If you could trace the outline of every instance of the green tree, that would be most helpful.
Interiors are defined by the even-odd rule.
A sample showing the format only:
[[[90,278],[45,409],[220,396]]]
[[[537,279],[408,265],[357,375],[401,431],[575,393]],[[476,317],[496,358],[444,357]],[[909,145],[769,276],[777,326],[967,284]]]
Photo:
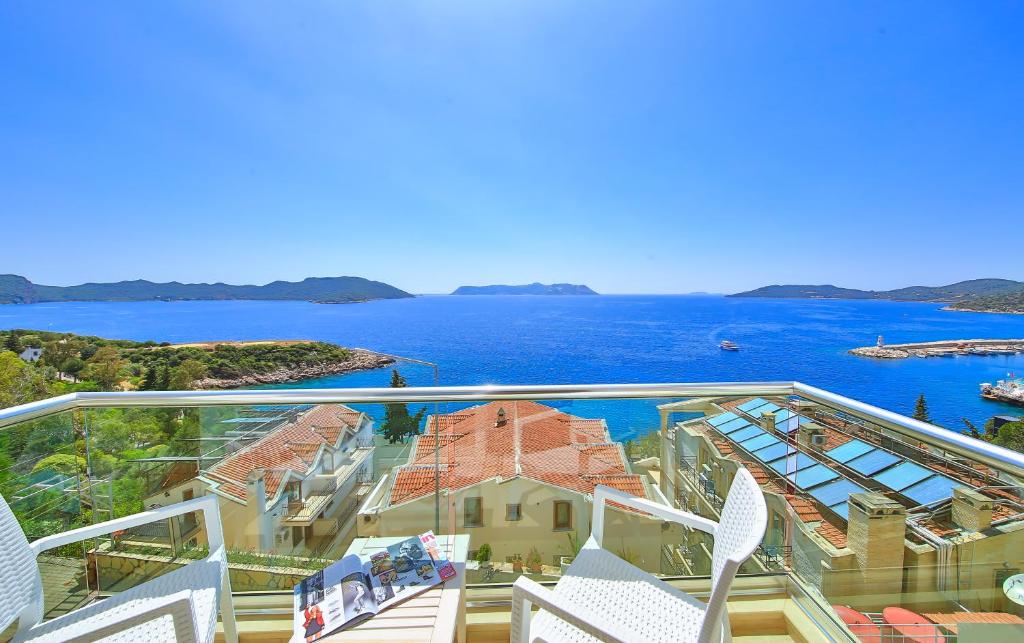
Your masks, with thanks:
[[[207,375],[208,371],[207,367],[201,362],[195,359],[187,359],[172,370],[169,383],[171,390],[189,390],[193,388],[197,382],[201,380]]]
[[[171,376],[169,367],[165,366],[160,367],[160,368],[157,380],[156,390],[170,390],[170,382]]]
[[[929,414],[926,400],[924,394],[920,394],[916,402],[913,418],[922,422],[931,423],[932,421]]]
[[[978,429],[970,419],[963,417],[962,420],[972,438],[977,439],[985,439],[985,437]]]
[[[84,457],[68,454],[55,454],[45,457],[36,463],[32,470],[33,473],[38,473],[44,471],[52,471],[56,473],[70,477],[86,473],[86,461]]]
[[[97,382],[103,389],[108,390],[115,388],[119,381],[121,369],[124,363],[120,358],[118,350],[111,346],[102,346],[88,361],[88,365],[84,372],[86,377]]]
[[[69,375],[77,381],[79,374],[86,368],[86,364],[80,357],[72,357],[64,362],[61,367],[60,370]]]
[[[81,347],[80,343],[69,337],[64,338],[47,342],[44,345],[40,360],[44,364],[57,369],[59,375],[63,376],[64,372],[62,369],[63,364],[73,357],[77,357]]]
[[[49,394],[49,387],[39,370],[30,366],[20,359],[15,353],[3,350],[0,354],[0,409],[25,403],[45,397]]]
[[[994,435],[990,434],[990,439],[993,443],[1006,448],[1015,450],[1020,452],[1024,452],[1024,421],[1019,421],[1015,422],[1008,422],[999,427],[998,430],[993,429]]]
[[[24,349],[19,336],[14,330],[9,332],[4,341],[4,349],[19,355]]]
[[[406,437],[417,435],[425,411],[423,407],[414,415],[410,415],[407,404],[401,403],[385,404],[385,416],[382,426],[382,433],[389,443],[405,442]],[[405,380],[396,369],[392,369],[391,388],[402,388],[408,386]]]
[[[146,369],[140,388],[143,390],[156,390],[158,385],[158,369],[154,366]]]

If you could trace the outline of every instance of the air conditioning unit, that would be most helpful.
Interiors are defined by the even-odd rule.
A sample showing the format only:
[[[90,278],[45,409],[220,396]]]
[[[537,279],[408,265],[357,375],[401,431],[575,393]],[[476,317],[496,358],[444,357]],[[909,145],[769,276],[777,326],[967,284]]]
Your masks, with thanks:
[[[818,433],[810,435],[810,441],[812,445],[817,446],[824,446],[827,440],[827,436],[822,433]]]

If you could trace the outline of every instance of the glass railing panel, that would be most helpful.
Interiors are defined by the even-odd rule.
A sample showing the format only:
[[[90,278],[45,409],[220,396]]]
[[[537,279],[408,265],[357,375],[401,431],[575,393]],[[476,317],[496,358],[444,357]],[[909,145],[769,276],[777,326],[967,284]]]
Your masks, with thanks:
[[[0,431],[0,491],[30,541],[88,524],[93,519],[94,499],[100,490],[90,484],[89,469],[84,437],[84,414],[76,410],[20,423]],[[44,552],[38,559],[40,573],[45,590],[44,613],[47,618],[55,617],[84,604],[92,595],[87,563],[88,544],[75,544]]]
[[[887,608],[900,608],[943,623],[938,631],[952,633],[957,620],[1024,617],[1002,587],[1024,568],[1021,487],[1013,472],[904,435],[895,427],[795,396],[610,399],[487,400],[309,404],[279,403],[269,394],[266,403],[241,406],[87,408],[0,429],[4,464],[3,493],[31,538],[207,494],[219,496],[235,592],[275,592],[283,609],[297,580],[341,557],[356,537],[409,536],[427,530],[468,539],[467,583],[498,596],[521,574],[546,583],[558,582],[591,532],[592,492],[600,483],[718,521],[737,470],[747,467],[762,487],[770,518],[761,545],[740,570],[744,579],[784,578],[802,614],[825,610],[821,626],[850,635],[842,620],[856,613],[884,631]],[[206,553],[203,524],[193,516],[181,516],[85,543],[40,560],[47,589],[49,612],[96,594],[121,591]],[[707,593],[714,540],[706,534],[614,506],[606,509],[605,548],[648,572]]]

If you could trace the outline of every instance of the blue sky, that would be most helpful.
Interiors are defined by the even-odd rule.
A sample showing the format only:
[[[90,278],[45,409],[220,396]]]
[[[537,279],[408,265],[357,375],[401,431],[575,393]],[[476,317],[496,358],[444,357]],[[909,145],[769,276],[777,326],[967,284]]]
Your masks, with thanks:
[[[63,284],[136,278],[247,283],[348,273],[383,280],[414,292],[445,292],[463,283],[581,282],[603,292],[731,291],[782,281],[882,288],[992,276],[1024,279],[1019,257],[1024,196],[1024,5],[1020,2],[416,2],[196,2],[161,3],[3,3],[0,8],[0,202],[7,242],[0,271],[22,274],[39,283]]]

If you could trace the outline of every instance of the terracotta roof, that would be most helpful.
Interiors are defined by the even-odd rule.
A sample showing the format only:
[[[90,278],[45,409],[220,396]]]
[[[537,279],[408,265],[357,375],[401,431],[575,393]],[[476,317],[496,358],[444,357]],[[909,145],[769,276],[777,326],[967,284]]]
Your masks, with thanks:
[[[195,462],[175,462],[169,468],[167,472],[159,482],[156,487],[151,493],[158,491],[169,489],[189,480],[195,478],[198,473],[198,468]]]
[[[299,415],[294,422],[283,425],[214,465],[203,473],[204,477],[217,484],[219,490],[244,503],[247,495],[246,485],[249,474],[256,469],[265,469],[264,481],[268,498],[273,498],[286,474],[290,472],[301,478],[307,474],[319,448],[326,446],[335,447],[345,427],[358,431],[357,423],[362,414],[346,406],[338,404],[317,405]]]
[[[841,549],[847,547],[847,536],[846,532],[828,522],[823,522],[814,530],[821,535],[833,545],[837,548]]]
[[[610,442],[604,421],[576,417],[538,403],[518,401],[514,402],[494,402],[428,420],[427,434],[418,437],[415,452],[408,464],[398,468],[390,494],[390,504],[397,504],[434,493],[434,452],[435,436],[440,429],[441,485],[446,488],[459,489],[493,478],[506,479],[522,476],[582,493],[592,493],[596,484],[605,484],[634,495],[644,496],[644,488],[639,476],[628,473],[618,444]],[[505,419],[503,425],[498,425],[498,409],[504,409]]]
[[[802,496],[791,494],[786,494],[785,496],[789,504],[795,511],[799,519],[803,522],[821,522],[823,519],[814,502]]]

